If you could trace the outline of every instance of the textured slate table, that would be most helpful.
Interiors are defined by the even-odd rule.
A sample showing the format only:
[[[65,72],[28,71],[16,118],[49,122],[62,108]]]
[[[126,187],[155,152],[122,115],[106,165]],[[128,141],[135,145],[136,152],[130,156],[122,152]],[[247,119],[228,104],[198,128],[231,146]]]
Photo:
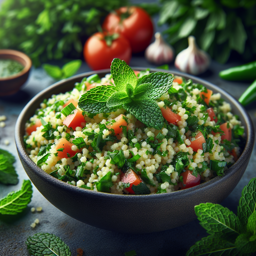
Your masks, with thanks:
[[[32,200],[25,211],[17,216],[13,216],[9,217],[0,215],[0,255],[7,256],[22,255],[29,255],[26,248],[25,242],[27,237],[39,232],[46,232],[55,234],[65,241],[69,246],[73,255],[77,255],[76,248],[81,248],[86,256],[98,256],[102,255],[121,256],[128,251],[135,250],[138,255],[156,256],[157,255],[185,255],[186,251],[197,241],[207,235],[197,220],[183,226],[174,229],[152,234],[132,235],[113,232],[99,229],[80,222],[66,215],[49,203],[34,186]],[[0,184],[0,198],[2,198],[12,191],[20,189],[23,179],[28,179],[18,157],[14,140],[14,133],[15,123],[19,114],[28,101],[36,94],[53,83],[54,81],[46,75],[42,68],[32,69],[29,80],[16,95],[0,98],[0,115],[7,115],[6,127],[0,129],[0,148],[5,149],[13,153],[17,160],[15,165],[19,176],[19,183],[14,186],[7,186]],[[222,65],[212,62],[209,71],[200,77],[215,84],[232,94],[237,99],[247,87],[250,83],[234,83],[221,80],[217,74],[221,70],[239,63],[232,63]],[[243,188],[248,183],[251,178],[256,177],[255,167],[256,165],[256,149],[254,148],[250,162],[244,175],[239,183],[229,196],[221,204],[236,212],[237,205]],[[130,62],[130,66],[135,67],[156,67],[150,64],[141,56],[134,56]],[[256,104],[252,104],[246,108],[253,121],[256,128]],[[34,230],[29,226],[37,217],[41,222]],[[31,213],[31,208],[39,206],[43,207],[42,213]],[[91,70],[84,62],[78,73],[82,73]],[[10,141],[10,145],[6,146],[4,142],[6,138]],[[170,64],[170,70],[175,70],[174,66]]]

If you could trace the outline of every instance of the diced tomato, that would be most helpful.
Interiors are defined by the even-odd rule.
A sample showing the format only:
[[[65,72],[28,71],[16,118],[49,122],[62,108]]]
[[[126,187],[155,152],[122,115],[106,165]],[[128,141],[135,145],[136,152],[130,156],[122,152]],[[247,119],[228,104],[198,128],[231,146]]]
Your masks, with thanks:
[[[77,109],[75,109],[73,114],[67,116],[63,122],[63,124],[70,128],[72,128],[74,131],[76,128],[77,127],[84,127],[84,126],[86,122],[83,115],[81,110]]]
[[[175,77],[173,81],[174,82],[179,83],[177,84],[182,84],[183,82],[182,78],[180,77]]]
[[[183,177],[183,181],[180,185],[181,189],[185,189],[190,188],[196,186],[200,184],[201,176],[198,174],[196,178],[193,174],[192,176],[192,171],[188,170],[187,170],[180,175]]]
[[[175,113],[168,107],[162,107],[161,110],[163,116],[168,122],[173,124],[176,125],[177,125],[177,123],[181,120],[181,116]]]
[[[142,179],[131,169],[130,168],[127,172],[121,175],[121,182],[126,183],[130,183],[130,186],[127,188],[124,189],[131,194],[135,194],[135,193],[132,188],[133,185],[137,186],[138,185],[142,182]]]
[[[73,144],[68,141],[64,138],[61,138],[57,145],[56,146],[56,150],[60,149],[64,149],[61,151],[57,151],[58,153],[58,157],[63,158],[67,158],[72,157],[77,153],[81,151],[79,149],[75,151],[72,150],[72,148]]]
[[[121,133],[122,131],[122,126],[126,126],[128,125],[124,118],[123,119],[124,115],[122,114],[119,115],[119,116],[115,118],[115,120],[116,122],[111,125],[108,125],[107,128],[109,129],[113,129],[115,133],[115,135],[117,135]]]
[[[209,116],[211,121],[213,121],[217,122],[217,118],[214,112],[213,108],[209,108],[208,107],[207,112]]]
[[[208,89],[207,88],[207,92],[200,92],[200,97],[204,100],[207,105],[209,105],[211,94],[212,96],[213,91],[212,91]]]
[[[229,154],[233,156],[235,162],[238,158],[238,156],[234,148],[230,151],[232,152],[228,152],[231,153]]]
[[[27,127],[26,129],[26,133],[29,135],[31,135],[32,132],[36,131],[37,127],[40,127],[42,124],[40,120],[38,118],[35,123],[36,124],[32,124],[32,125]]]
[[[190,147],[194,150],[193,151],[197,152],[199,148],[200,149],[203,149],[203,143],[206,143],[206,141],[202,133],[200,132],[199,131],[195,137],[195,140],[191,141],[191,144],[188,146]]]
[[[232,137],[232,131],[230,127],[228,129],[228,124],[226,123],[223,124],[222,125],[221,123],[220,128],[224,133],[221,137],[221,140],[226,140],[231,141]]]
[[[87,88],[86,91],[90,91],[89,90],[96,87],[98,85],[94,83],[95,84],[89,84],[88,82],[88,86],[86,83]]]
[[[75,99],[71,99],[67,101],[63,106],[63,108],[70,104],[71,102],[76,108],[78,104],[78,103]]]
[[[141,72],[139,71],[138,71],[134,70],[135,75],[138,76],[138,74]]]

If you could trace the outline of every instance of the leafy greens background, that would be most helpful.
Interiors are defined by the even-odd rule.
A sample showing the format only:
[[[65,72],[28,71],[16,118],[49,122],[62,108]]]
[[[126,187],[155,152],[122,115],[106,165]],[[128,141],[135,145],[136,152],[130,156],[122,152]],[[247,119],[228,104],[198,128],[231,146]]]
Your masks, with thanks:
[[[83,45],[87,37],[97,31],[97,26],[106,15],[111,11],[119,7],[127,4],[129,0],[96,0],[98,1],[90,0],[83,1],[77,0],[4,0],[0,6],[0,49],[6,48],[19,50],[24,52],[30,56],[35,66],[52,59],[62,59],[63,57],[76,58],[81,57]]]

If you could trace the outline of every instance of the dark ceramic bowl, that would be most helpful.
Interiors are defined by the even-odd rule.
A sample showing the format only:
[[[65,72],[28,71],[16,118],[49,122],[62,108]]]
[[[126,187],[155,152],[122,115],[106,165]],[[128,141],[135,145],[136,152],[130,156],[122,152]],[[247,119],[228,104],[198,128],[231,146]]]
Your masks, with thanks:
[[[15,50],[3,49],[1,50],[0,51],[0,59],[9,59],[14,60],[20,63],[24,66],[24,69],[20,72],[14,75],[8,77],[2,78],[0,78],[0,97],[14,94],[19,91],[19,90],[23,84],[27,81],[32,64],[31,59],[25,54]]]
[[[224,177],[215,177],[209,181],[192,188],[165,194],[141,195],[118,195],[92,191],[79,188],[65,183],[51,176],[39,168],[29,157],[24,148],[23,138],[25,131],[24,127],[27,120],[34,115],[35,109],[39,107],[41,102],[52,95],[71,90],[76,82],[80,82],[83,77],[94,74],[95,72],[85,73],[57,83],[46,89],[34,97],[25,107],[19,116],[16,124],[15,137],[17,149],[23,166],[29,177],[36,187],[46,199],[63,212],[80,221],[100,228],[122,232],[137,233],[146,233],[167,230],[182,225],[195,219],[194,206],[206,202],[219,203],[228,196],[235,187],[243,175],[248,163],[253,148],[254,140],[254,132],[252,123],[250,118],[241,105],[231,96],[226,92],[214,85],[192,76],[182,74],[178,72],[169,72],[192,80],[205,86],[215,92],[219,92],[225,100],[231,104],[234,113],[240,116],[240,118],[245,128],[246,136],[246,143],[241,155],[237,161],[226,173]],[[97,72],[101,77],[110,72],[109,69]],[[137,70],[144,70],[140,68],[134,68]],[[153,69],[150,71],[160,71]]]

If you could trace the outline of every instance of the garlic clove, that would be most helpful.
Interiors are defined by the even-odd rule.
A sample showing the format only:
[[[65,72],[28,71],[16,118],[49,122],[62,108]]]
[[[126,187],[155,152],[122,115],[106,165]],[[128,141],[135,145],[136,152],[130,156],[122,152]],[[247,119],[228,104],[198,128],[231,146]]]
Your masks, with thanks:
[[[178,54],[175,60],[175,67],[181,71],[187,73],[194,74],[192,75],[197,75],[202,73],[207,70],[210,64],[210,59],[207,53],[197,48],[196,44],[195,39],[192,35],[188,38],[188,42],[189,46]]]
[[[174,52],[171,46],[166,43],[163,38],[159,32],[158,32],[156,33],[155,34],[155,42],[154,42],[148,46],[145,52],[145,56],[148,61],[158,65],[166,64],[172,61],[174,56]]]

